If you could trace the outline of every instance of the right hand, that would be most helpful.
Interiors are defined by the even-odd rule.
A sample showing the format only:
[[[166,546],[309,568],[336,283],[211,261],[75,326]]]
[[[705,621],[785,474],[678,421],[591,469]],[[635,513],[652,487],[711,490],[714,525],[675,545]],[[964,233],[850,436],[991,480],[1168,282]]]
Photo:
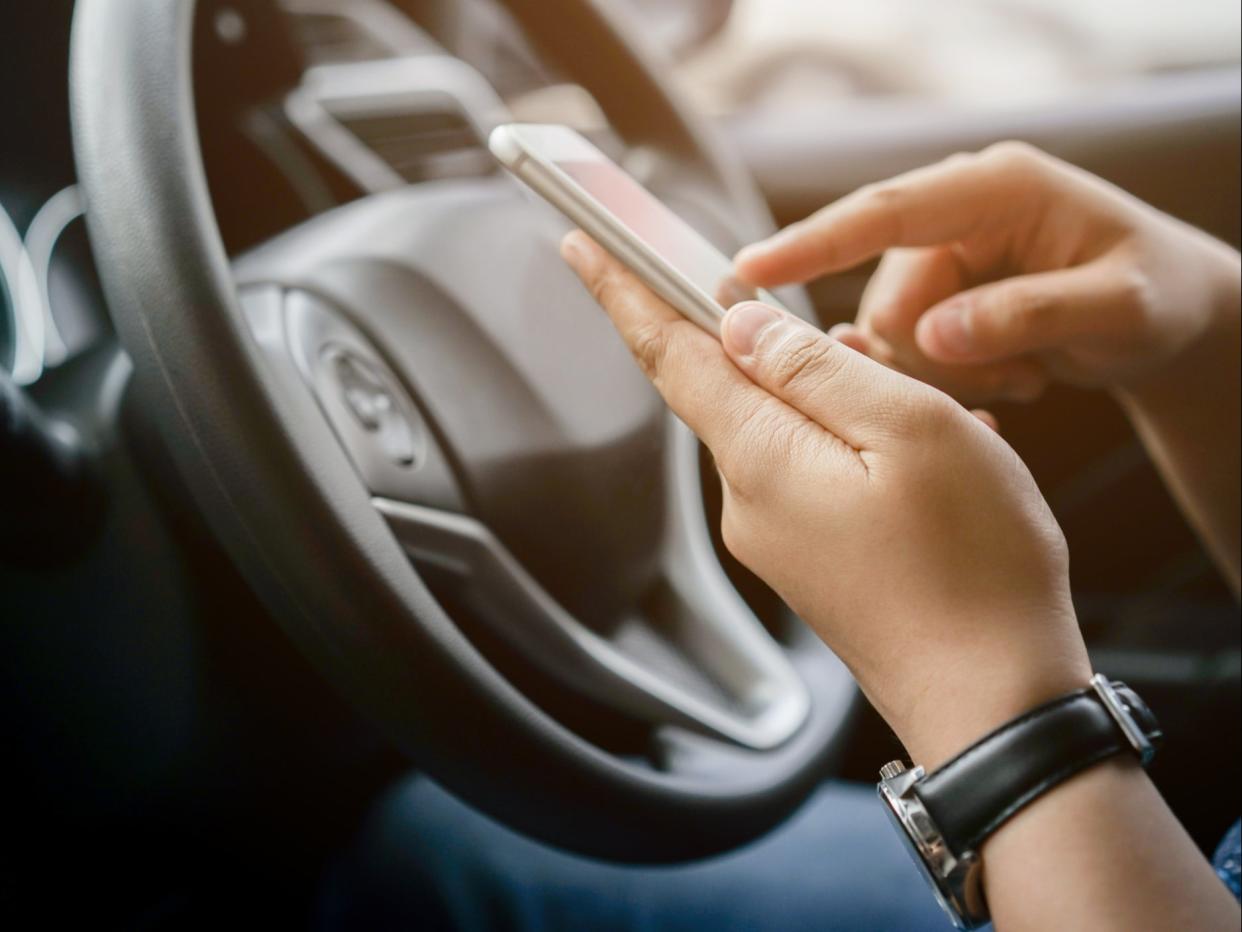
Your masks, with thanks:
[[[884,257],[863,298],[856,324],[836,327],[833,336],[887,364],[971,402],[1035,399],[1052,380],[1124,391],[1161,371],[1192,345],[1208,337],[1216,318],[1237,298],[1237,253],[1202,233],[1159,212],[1097,178],[1022,144],[1005,142],[976,155],[965,155],[862,189],[739,254],[734,263],[740,279],[768,288],[845,269],[884,253]]]

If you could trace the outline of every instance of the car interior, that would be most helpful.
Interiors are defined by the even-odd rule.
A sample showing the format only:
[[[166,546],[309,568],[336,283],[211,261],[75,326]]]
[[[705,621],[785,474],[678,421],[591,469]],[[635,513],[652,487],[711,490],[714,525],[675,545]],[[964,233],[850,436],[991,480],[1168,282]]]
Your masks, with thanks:
[[[0,4],[5,131],[0,149],[0,517],[0,673],[8,814],[0,908],[10,918],[84,917],[125,928],[180,928],[246,918],[281,927],[311,924],[324,876],[385,790],[417,771],[500,823],[555,847],[622,864],[676,863],[729,851],[770,833],[825,779],[867,781],[902,749],[832,652],[723,548],[717,472],[693,435],[666,410],[611,327],[556,253],[567,223],[498,168],[485,146],[490,129],[508,121],[566,123],[583,133],[727,254],[867,183],[1003,139],[1025,140],[1238,247],[1240,75],[1237,46],[1196,3],[1175,6],[1143,41],[1121,27],[1116,3],[1095,20],[1066,3],[958,1],[969,36],[926,31],[927,56],[907,57],[891,23],[928,16],[917,2],[807,4],[720,0],[46,0]],[[1030,467],[1068,538],[1075,603],[1095,667],[1139,690],[1160,718],[1166,741],[1151,776],[1205,853],[1242,809],[1239,608],[1115,404],[1104,394],[1058,387],[1034,405],[998,405],[1001,431]],[[853,318],[872,265],[780,293],[791,310],[824,327]],[[1004,88],[985,79],[998,60],[1029,68]],[[954,56],[964,42],[988,49],[974,73]]]

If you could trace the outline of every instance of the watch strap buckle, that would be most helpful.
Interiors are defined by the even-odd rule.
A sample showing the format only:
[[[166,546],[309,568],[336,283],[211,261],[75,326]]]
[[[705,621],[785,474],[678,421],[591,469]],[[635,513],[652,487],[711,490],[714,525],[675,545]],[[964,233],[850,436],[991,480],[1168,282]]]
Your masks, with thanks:
[[[1146,767],[1155,754],[1155,746],[1136,719],[1133,711],[1109,679],[1102,674],[1097,673],[1091,677],[1090,685],[1104,708],[1138,756],[1142,766]]]

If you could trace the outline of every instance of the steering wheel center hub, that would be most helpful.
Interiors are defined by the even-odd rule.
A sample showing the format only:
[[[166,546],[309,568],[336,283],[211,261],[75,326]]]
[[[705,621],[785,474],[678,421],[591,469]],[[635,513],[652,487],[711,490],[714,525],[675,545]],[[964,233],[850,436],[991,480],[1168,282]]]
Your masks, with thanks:
[[[665,523],[664,408],[603,315],[584,303],[580,284],[566,271],[545,261],[564,226],[501,179],[410,188],[370,198],[304,225],[237,262],[241,286],[276,285],[289,291],[286,330],[303,370],[326,408],[337,394],[356,422],[373,421],[356,443],[342,439],[366,481],[369,471],[389,473],[373,461],[410,457],[398,497],[421,504],[466,510],[487,525],[569,612],[598,628],[619,624],[651,583]],[[438,445],[439,458],[451,470],[456,494],[445,497],[442,471],[425,487],[412,449],[413,437]],[[398,490],[379,478],[369,484],[377,494],[397,495]],[[511,283],[530,281],[532,267],[540,268],[537,287],[515,290]]]

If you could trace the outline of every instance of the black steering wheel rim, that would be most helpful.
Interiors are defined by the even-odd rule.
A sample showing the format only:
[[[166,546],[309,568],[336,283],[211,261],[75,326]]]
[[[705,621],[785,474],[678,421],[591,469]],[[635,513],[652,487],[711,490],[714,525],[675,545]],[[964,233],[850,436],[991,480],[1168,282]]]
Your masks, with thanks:
[[[567,729],[519,693],[465,638],[415,573],[345,456],[309,456],[303,437],[325,428],[312,404],[277,407],[271,399],[280,394],[237,299],[235,278],[215,223],[195,127],[190,60],[195,3],[148,0],[79,0],[75,14],[71,81],[75,148],[92,240],[117,332],[135,363],[137,390],[156,410],[165,439],[214,531],[300,649],[431,776],[481,809],[531,835],[592,855],[639,861],[679,859],[713,853],[757,837],[789,813],[822,777],[848,706],[838,685],[830,698],[819,692],[810,717],[798,733],[780,747],[748,756],[727,774],[651,770],[611,756]],[[538,0],[507,0],[511,12],[594,93],[620,133],[660,147],[702,169],[756,234],[769,222],[753,187],[669,93],[645,59],[598,5],[584,0],[562,6],[560,33],[538,28],[548,19]]]

